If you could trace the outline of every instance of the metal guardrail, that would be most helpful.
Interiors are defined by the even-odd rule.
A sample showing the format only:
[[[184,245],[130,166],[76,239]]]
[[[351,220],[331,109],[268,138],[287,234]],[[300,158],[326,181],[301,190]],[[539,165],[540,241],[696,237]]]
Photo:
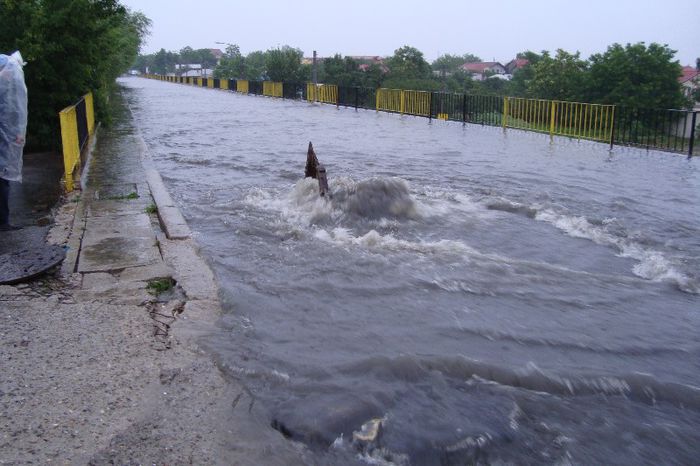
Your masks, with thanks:
[[[297,83],[241,80],[145,75],[149,78],[192,84],[196,86],[233,90],[241,93],[302,100],[410,115],[544,133],[549,135],[589,140],[617,145],[624,145],[696,155],[700,152],[699,111],[644,109],[636,109],[613,105],[520,98],[379,88],[343,87],[329,84]]]
[[[502,124],[503,128],[512,128],[547,133],[551,136],[557,135],[610,143],[612,140],[614,124],[615,106],[573,102],[505,97]]]
[[[65,108],[59,112],[59,116],[61,131],[62,148],[64,165],[64,179],[66,192],[70,192],[74,190],[74,173],[80,170],[81,162],[81,156],[90,137],[94,132],[95,124],[93,96],[91,92],[85,95],[75,104]]]
[[[389,89],[379,88],[376,93],[376,110],[419,116],[430,117],[432,112],[431,109],[431,93],[424,91]]]
[[[306,100],[310,102],[318,102],[338,105],[338,86],[331,84],[321,84],[307,83],[307,87]]]
[[[279,98],[283,97],[283,86],[281,82],[263,81],[263,95],[271,97],[279,97]]]

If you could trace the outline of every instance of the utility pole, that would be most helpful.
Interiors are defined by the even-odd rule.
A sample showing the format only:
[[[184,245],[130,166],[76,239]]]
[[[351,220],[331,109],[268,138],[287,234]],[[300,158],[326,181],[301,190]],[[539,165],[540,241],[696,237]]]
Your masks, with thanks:
[[[312,80],[314,84],[316,87],[318,83],[317,78],[317,54],[316,50],[313,51],[312,68]]]

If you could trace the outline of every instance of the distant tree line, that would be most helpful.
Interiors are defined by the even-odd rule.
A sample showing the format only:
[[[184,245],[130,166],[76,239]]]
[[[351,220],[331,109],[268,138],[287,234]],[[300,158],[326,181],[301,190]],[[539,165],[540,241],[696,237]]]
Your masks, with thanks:
[[[118,76],[129,69],[137,56],[151,23],[141,12],[132,12],[120,4],[118,0],[0,0],[0,18],[4,19],[0,32],[0,51],[7,54],[19,49],[27,63],[24,69],[29,98],[28,148],[55,148],[60,145],[58,112],[63,108],[76,102],[78,98],[89,91],[93,91],[97,115],[103,122],[109,122],[108,95]]]
[[[511,80],[493,77],[478,81],[462,67],[466,63],[482,62],[480,58],[472,54],[458,55],[443,54],[430,64],[422,52],[414,47],[404,46],[398,49],[381,63],[367,62],[338,54],[318,61],[318,81],[342,86],[377,87],[465,93],[483,95],[499,95],[622,105],[641,108],[684,108],[693,104],[683,95],[678,78],[681,74],[681,65],[674,58],[676,52],[665,45],[637,43],[628,45],[612,44],[605,52],[592,55],[588,60],[581,59],[579,52],[570,53],[560,49],[554,53],[525,51],[516,56],[528,63],[514,72]],[[230,45],[221,61],[214,69],[214,77],[225,78],[298,82],[311,81],[312,66],[304,62],[302,51],[288,46],[242,55],[237,45]],[[139,57],[137,64],[143,72],[148,65],[152,72],[163,73],[174,72],[177,64],[191,62],[190,53],[212,56],[208,49],[196,50],[186,47],[178,53],[162,50],[155,54]]]

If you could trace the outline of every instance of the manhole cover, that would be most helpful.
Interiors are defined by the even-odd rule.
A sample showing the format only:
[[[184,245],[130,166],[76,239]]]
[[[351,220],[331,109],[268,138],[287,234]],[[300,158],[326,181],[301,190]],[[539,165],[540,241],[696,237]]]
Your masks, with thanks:
[[[62,262],[65,257],[65,251],[63,247],[54,245],[46,245],[42,247],[34,249],[26,249],[11,253],[4,254],[0,256],[0,284],[15,284],[30,279],[43,273]]]

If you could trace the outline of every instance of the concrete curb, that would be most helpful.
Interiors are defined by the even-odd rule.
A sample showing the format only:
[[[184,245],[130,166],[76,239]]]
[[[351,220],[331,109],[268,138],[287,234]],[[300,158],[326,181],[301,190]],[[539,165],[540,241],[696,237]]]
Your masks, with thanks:
[[[153,163],[147,146],[141,135],[137,133],[136,137],[140,146],[141,156],[145,170],[147,181],[156,206],[159,219],[167,238],[173,240],[180,240],[192,237],[191,231],[180,211],[173,201],[166,188],[158,171],[152,167]]]

